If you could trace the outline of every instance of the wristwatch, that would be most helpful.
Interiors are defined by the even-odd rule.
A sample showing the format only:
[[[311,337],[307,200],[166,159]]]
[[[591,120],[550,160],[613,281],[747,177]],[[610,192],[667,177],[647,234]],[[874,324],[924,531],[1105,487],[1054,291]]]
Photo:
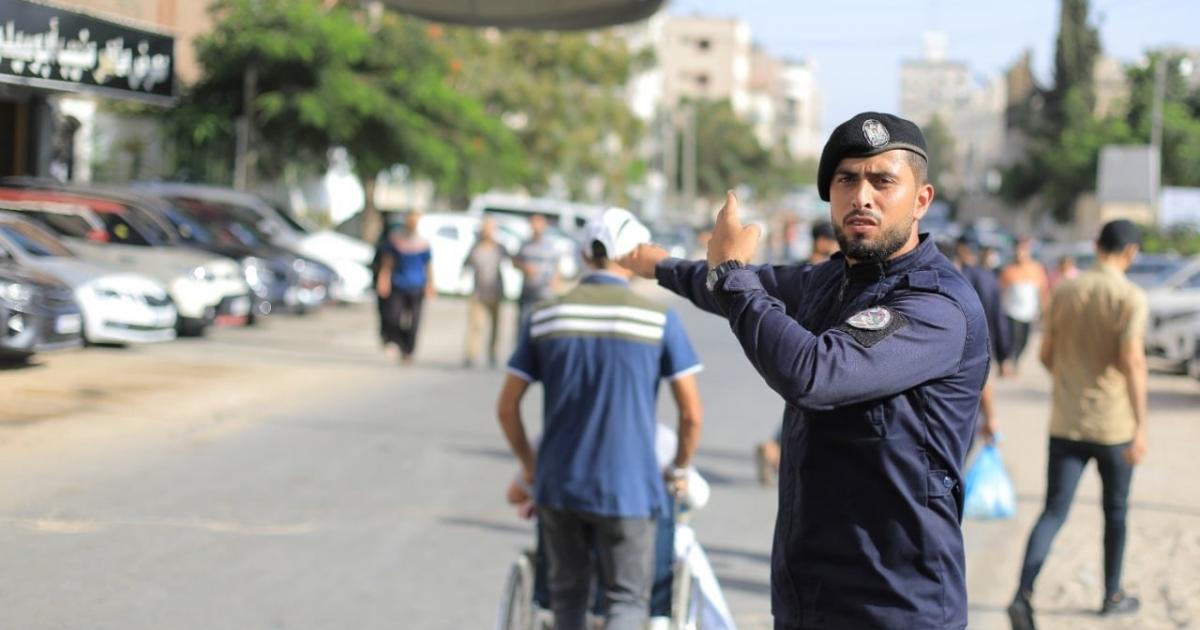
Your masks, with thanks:
[[[706,279],[706,287],[711,293],[715,288],[716,284],[727,274],[732,271],[745,268],[745,264],[737,260],[729,260],[719,264],[715,267],[709,270]]]

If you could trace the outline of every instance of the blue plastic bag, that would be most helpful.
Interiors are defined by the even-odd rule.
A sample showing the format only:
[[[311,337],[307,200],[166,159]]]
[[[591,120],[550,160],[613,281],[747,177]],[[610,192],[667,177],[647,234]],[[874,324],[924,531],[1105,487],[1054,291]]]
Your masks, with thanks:
[[[964,505],[964,517],[974,519],[1011,519],[1015,513],[1015,492],[1011,481],[1006,471],[997,446],[993,443],[983,446],[966,474],[965,481],[966,491]]]

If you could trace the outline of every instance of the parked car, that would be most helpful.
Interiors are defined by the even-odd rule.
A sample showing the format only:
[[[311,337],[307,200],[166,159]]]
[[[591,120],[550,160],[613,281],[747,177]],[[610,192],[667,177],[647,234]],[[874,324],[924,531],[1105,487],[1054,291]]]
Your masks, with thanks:
[[[1189,260],[1176,271],[1156,285],[1146,290],[1150,313],[1146,342],[1148,354],[1161,357],[1182,367],[1189,361],[1194,359],[1197,348],[1194,322],[1200,318],[1200,255]]]
[[[197,335],[215,321],[225,324],[238,324],[247,322],[251,306],[249,288],[236,261],[187,247],[170,245],[168,228],[145,221],[122,204],[94,196],[53,191],[0,188],[0,208],[21,212],[45,225],[58,235],[69,248],[84,259],[150,276],[166,286],[177,311],[177,330],[183,335]]]
[[[0,359],[24,361],[36,353],[81,346],[82,317],[73,299],[71,289],[53,277],[37,271],[23,268],[4,252],[0,251],[0,350]]]
[[[318,306],[330,298],[338,277],[333,269],[313,259],[299,255],[272,243],[270,237],[260,229],[260,222],[250,210],[235,205],[176,196],[169,201],[179,212],[199,226],[215,242],[226,248],[241,248],[248,258],[259,262],[259,269],[253,272],[247,267],[247,279],[253,287],[258,285],[269,303],[285,311],[301,313]]]
[[[333,299],[345,302],[366,302],[374,299],[373,275],[370,267],[374,254],[374,247],[367,243],[329,230],[317,229],[258,196],[212,186],[166,182],[141,182],[133,184],[136,189],[169,199],[186,198],[226,204],[250,210],[260,219],[259,229],[270,237],[272,243],[325,265],[336,273],[337,279],[331,289]]]
[[[82,260],[45,229],[15,213],[0,212],[0,250],[23,267],[43,272],[56,278],[71,288],[83,319],[83,339],[88,343],[125,344],[167,341],[175,338],[177,313],[163,285],[145,275],[117,271]]]
[[[1167,254],[1151,254],[1139,253],[1130,266],[1126,271],[1126,277],[1145,289],[1151,289],[1161,285],[1186,264],[1187,260],[1178,256]]]
[[[151,215],[148,221],[160,222],[170,233],[171,242],[237,260],[241,266],[243,275],[250,289],[251,309],[248,317],[251,324],[258,316],[264,316],[281,307],[287,295],[294,294],[295,274],[292,268],[293,255],[285,252],[278,260],[263,248],[250,248],[233,239],[223,240],[213,235],[169,201],[152,195],[142,194],[120,186],[66,184],[45,178],[9,177],[0,181],[10,186],[89,195],[121,203],[132,212]]]

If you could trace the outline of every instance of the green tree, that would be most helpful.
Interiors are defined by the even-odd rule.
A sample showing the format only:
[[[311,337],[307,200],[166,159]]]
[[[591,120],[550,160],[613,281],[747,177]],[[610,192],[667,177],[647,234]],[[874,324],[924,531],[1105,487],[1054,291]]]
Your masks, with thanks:
[[[1077,100],[1076,105],[1088,112],[1092,111],[1095,101],[1093,70],[1095,62],[1101,51],[1101,46],[1097,28],[1088,22],[1089,0],[1060,0],[1060,21],[1055,53],[1054,86],[1045,94],[1045,121],[1051,133],[1063,130],[1077,112],[1072,111],[1070,101]]]
[[[1088,21],[1088,0],[1061,0],[1059,31],[1056,44],[1054,86],[1033,97],[1044,106],[1023,116],[1027,147],[1025,159],[1007,168],[1003,174],[1001,195],[1013,202],[1025,202],[1037,196],[1059,222],[1069,220],[1076,200],[1081,193],[1094,188],[1099,149],[1106,144],[1127,142],[1130,135],[1128,126],[1118,121],[1095,121],[1093,114],[1095,97],[1092,73],[1095,61],[1101,49],[1097,31]]]
[[[929,159],[928,164],[928,181],[933,185],[938,196],[946,201],[950,201],[957,196],[957,185],[951,186],[951,182],[956,182],[955,163],[955,153],[956,149],[953,135],[943,120],[935,114],[924,127],[923,132],[926,142]]]
[[[644,126],[631,112],[622,95],[632,73],[650,61],[648,53],[630,50],[625,41],[610,31],[584,33],[502,32],[457,28],[448,30],[446,39],[456,70],[451,85],[485,104],[487,113],[502,118],[515,133],[529,160],[523,183],[537,194],[545,192],[552,178],[562,177],[572,196],[584,196],[589,180],[598,176],[604,183],[604,196],[616,202],[622,202],[628,185],[639,180],[645,169],[635,150]]]
[[[376,175],[396,164],[405,164],[415,176],[432,179],[443,194],[463,196],[497,183],[510,183],[521,176],[522,152],[511,133],[473,98],[456,90],[452,83],[452,66],[446,47],[439,41],[440,27],[385,11],[378,19],[333,3],[319,4],[314,0],[218,0],[212,7],[217,24],[212,34],[197,41],[197,53],[205,74],[173,116],[191,132],[186,147],[200,150],[209,145],[230,146],[234,120],[240,116],[248,71],[257,77],[251,113],[260,174],[275,178],[290,168],[323,171],[331,148],[345,147],[368,193],[363,236],[372,239],[381,225],[372,201]]]
[[[762,187],[764,174],[770,176],[772,163],[770,152],[763,148],[758,141],[750,124],[737,117],[728,101],[702,101],[689,102],[685,106],[693,108],[696,128],[696,170],[698,195],[709,197],[719,197],[735,183],[746,182],[757,187]]]
[[[1164,86],[1162,152],[1162,184],[1170,186],[1200,186],[1200,87],[1192,87],[1182,70],[1187,62],[1181,54],[1154,53],[1148,56],[1148,64],[1131,66],[1127,73],[1130,84],[1130,98],[1127,108],[1126,120],[1138,142],[1149,142],[1151,134],[1155,65],[1164,62]],[[1190,72],[1198,71],[1189,67]]]

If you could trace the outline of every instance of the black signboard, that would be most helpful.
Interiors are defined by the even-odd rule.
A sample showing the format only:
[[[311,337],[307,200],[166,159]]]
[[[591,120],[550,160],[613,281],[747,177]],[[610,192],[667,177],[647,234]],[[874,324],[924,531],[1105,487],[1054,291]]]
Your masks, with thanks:
[[[173,98],[174,37],[140,29],[67,10],[23,0],[0,0],[0,81],[71,91],[85,89],[102,91],[111,95],[156,100]]]

